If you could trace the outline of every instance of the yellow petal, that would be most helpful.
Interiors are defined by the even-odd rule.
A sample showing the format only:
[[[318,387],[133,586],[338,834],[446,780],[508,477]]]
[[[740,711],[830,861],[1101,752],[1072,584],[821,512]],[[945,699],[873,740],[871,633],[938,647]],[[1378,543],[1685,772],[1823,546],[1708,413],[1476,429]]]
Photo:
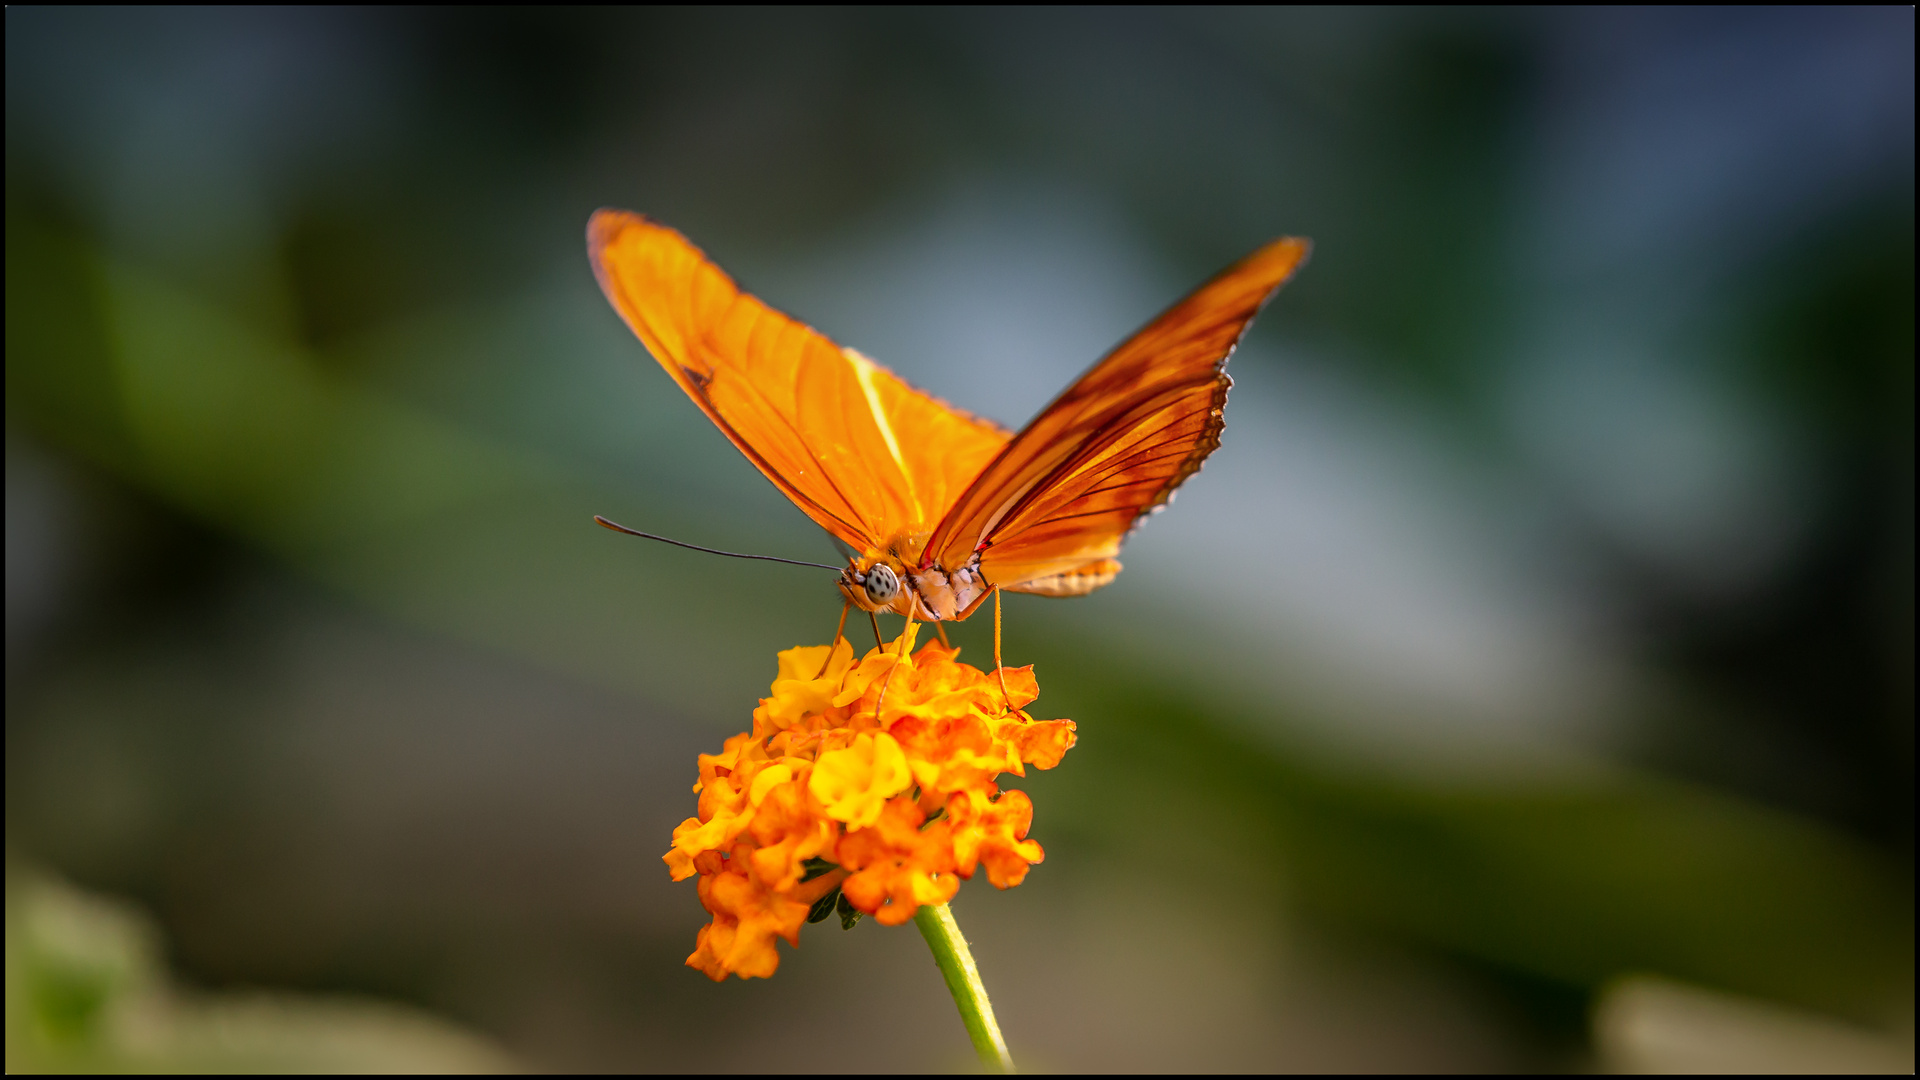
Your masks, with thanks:
[[[882,733],[860,733],[848,747],[821,754],[809,780],[809,790],[823,806],[827,816],[846,823],[852,829],[868,827],[877,821],[888,798],[906,789],[913,780],[904,753],[892,736]]]
[[[756,807],[763,802],[769,792],[777,785],[791,781],[794,775],[791,767],[784,763],[776,763],[761,770],[752,783],[749,792],[749,802]]]

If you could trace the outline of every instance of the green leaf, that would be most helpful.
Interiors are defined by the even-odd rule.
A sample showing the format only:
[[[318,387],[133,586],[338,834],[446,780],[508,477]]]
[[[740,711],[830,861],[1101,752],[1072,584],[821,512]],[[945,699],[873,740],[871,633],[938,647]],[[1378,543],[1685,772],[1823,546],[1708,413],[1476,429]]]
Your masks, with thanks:
[[[807,921],[809,924],[824,921],[836,910],[836,902],[845,904],[837,887],[815,901],[810,909]]]
[[[863,913],[852,905],[847,899],[836,890],[837,903],[835,909],[838,913],[842,922],[843,930],[850,930],[863,918]]]

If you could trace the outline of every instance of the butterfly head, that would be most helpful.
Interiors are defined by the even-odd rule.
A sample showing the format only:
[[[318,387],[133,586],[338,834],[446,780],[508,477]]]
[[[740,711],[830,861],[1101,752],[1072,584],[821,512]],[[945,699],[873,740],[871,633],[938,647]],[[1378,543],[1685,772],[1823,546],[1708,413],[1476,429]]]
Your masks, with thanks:
[[[876,560],[863,567],[857,560],[841,572],[839,586],[844,596],[856,606],[864,610],[877,612],[894,609],[904,590],[901,570],[885,561]]]

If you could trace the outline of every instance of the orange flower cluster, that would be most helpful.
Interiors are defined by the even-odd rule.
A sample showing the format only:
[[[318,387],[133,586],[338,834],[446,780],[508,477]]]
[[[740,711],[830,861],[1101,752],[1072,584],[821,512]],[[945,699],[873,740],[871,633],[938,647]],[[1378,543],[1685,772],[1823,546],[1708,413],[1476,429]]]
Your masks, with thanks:
[[[1039,695],[1030,666],[989,674],[955,660],[958,651],[933,642],[913,654],[917,626],[910,624],[901,639],[854,662],[851,643],[790,649],[779,654],[779,675],[753,715],[753,730],[728,739],[721,754],[699,756],[698,815],[681,823],[665,860],[676,881],[699,874],[699,898],[713,917],[686,963],[713,978],[770,976],[778,966],[775,937],[797,946],[800,926],[838,911],[848,927],[864,913],[890,926],[911,920],[919,906],[944,904],[981,865],[996,888],[1016,886],[1044,855],[1038,842],[1026,839],[1033,805],[1022,791],[999,792],[996,777],[1056,766],[1077,738],[1072,720],[1035,721],[1021,709]]]

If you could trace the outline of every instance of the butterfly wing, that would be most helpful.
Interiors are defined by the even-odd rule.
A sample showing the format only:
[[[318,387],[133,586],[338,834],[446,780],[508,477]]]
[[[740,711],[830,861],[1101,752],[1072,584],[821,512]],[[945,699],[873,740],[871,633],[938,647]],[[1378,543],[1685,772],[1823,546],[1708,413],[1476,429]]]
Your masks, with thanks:
[[[1007,590],[1077,596],[1111,582],[1121,566],[1113,559],[1126,535],[1144,516],[1162,506],[1218,445],[1230,380],[1223,370],[1229,355],[1262,306],[1308,256],[1310,244],[1288,237],[1261,248],[1183,299],[1095,365],[1010,442],[959,498],[928,541],[925,559],[953,569],[965,565],[977,550],[985,579]]]
[[[667,372],[746,457],[795,504],[834,536],[865,553],[902,530],[924,532],[1009,440],[1009,433],[987,421],[959,412],[905,383],[880,366],[748,295],[679,232],[637,214],[603,208],[588,223],[588,250],[599,284],[620,315]]]

